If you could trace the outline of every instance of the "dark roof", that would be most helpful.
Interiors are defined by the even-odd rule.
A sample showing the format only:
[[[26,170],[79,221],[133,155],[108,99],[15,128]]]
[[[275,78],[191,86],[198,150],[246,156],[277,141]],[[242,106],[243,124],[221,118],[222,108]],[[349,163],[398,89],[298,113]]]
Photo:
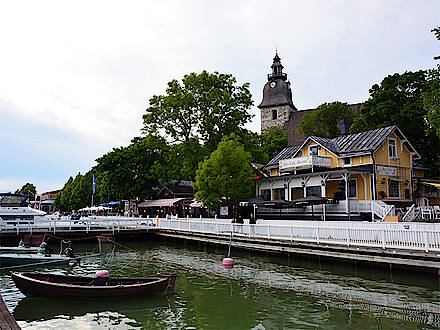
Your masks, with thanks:
[[[390,126],[373,130],[342,136],[332,139],[333,142],[338,146],[338,150],[339,154],[366,152],[373,150],[375,150],[381,146],[383,142],[397,127],[395,124],[394,126]]]
[[[262,108],[274,106],[289,105],[296,110],[296,108],[293,104],[292,97],[292,93],[290,87],[290,83],[285,81],[281,79],[275,79],[266,83],[263,89],[263,99],[261,104],[257,107]],[[272,81],[276,81],[276,85],[274,88],[270,87]]]
[[[292,158],[297,151],[300,147],[298,146],[294,146],[296,147],[291,147],[285,148],[266,164],[264,167],[269,167],[275,165],[277,165],[277,167],[280,160]]]
[[[398,127],[395,125],[368,131],[346,135],[342,135],[332,139],[314,136],[310,136],[309,138],[321,145],[339,157],[347,157],[352,155],[368,153],[377,149],[381,146],[386,138],[395,131],[402,137],[405,138]],[[291,158],[307,143],[308,139],[299,147],[292,147],[284,149],[268,163],[264,167],[278,165],[279,160]],[[408,144],[411,149],[416,152],[412,146]]]

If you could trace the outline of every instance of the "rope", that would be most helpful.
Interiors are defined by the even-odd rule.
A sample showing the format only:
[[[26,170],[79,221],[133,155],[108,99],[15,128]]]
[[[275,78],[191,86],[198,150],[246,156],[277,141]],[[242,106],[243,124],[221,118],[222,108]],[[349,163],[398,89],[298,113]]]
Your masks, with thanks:
[[[215,273],[210,272],[195,268],[191,267],[187,267],[177,263],[160,258],[156,257],[152,257],[152,259],[169,264],[207,275],[223,278],[250,285],[258,286],[287,292],[319,298],[322,298],[337,301],[354,303],[373,306],[377,307],[393,309],[422,313],[426,313],[436,315],[440,315],[440,312],[436,312],[418,309],[406,307],[388,305],[368,302],[364,302],[364,301],[341,298],[325,295],[317,294],[309,292],[296,290],[287,288],[282,288],[265,284],[258,283],[242,279],[235,278]]]
[[[69,240],[74,241],[88,240],[99,237],[97,236],[86,236],[88,237],[76,238],[69,238]],[[47,234],[47,236],[60,240],[64,240],[66,238],[59,237],[51,234]]]
[[[313,297],[324,299],[349,303],[354,303],[384,308],[393,309],[404,311],[408,311],[420,313],[426,313],[434,315],[440,315],[440,312],[436,312],[413,308],[407,307],[389,305],[369,302],[344,298],[339,298],[337,297],[319,294],[303,291],[286,288],[282,288],[265,284],[258,283],[247,280],[236,278],[231,277],[191,267],[187,267],[178,263],[166,260],[158,257],[152,256],[151,258],[155,260],[189,270],[194,271],[207,275],[227,279],[246,284],[251,285],[292,293]],[[118,245],[129,250],[142,254],[142,252],[112,241],[113,243]]]
[[[71,258],[67,260],[58,260],[48,261],[36,263],[31,263],[23,265],[10,266],[6,267],[2,267],[1,266],[0,271],[8,269],[13,269],[29,267],[47,264],[57,263],[74,260],[81,260],[79,259],[94,257],[99,256],[99,254],[95,254],[93,255],[83,256]]]

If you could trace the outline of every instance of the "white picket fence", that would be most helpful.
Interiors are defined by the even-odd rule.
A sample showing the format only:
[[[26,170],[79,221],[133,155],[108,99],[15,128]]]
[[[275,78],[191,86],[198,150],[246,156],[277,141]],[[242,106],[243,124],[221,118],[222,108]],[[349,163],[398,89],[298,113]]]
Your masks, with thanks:
[[[236,236],[295,242],[307,242],[311,243],[366,247],[388,249],[416,250],[430,252],[440,252],[440,224],[416,223],[398,223],[339,221],[279,221],[273,220],[261,221],[256,225],[230,223],[232,219],[180,218],[173,217],[165,218],[102,217],[89,217],[78,220],[70,220],[66,219],[25,222],[0,226],[0,232],[29,233],[67,231],[84,231],[88,232],[95,229],[105,229],[113,232],[118,231],[154,228],[161,229],[167,229],[186,232],[205,233],[219,235],[228,235],[232,232]]]
[[[159,229],[166,229],[189,232],[206,233],[220,235],[229,235],[232,231],[233,235],[254,238],[259,238],[297,242],[307,242],[311,243],[366,247],[386,249],[419,250],[428,252],[433,251],[440,251],[440,225],[434,224],[410,223],[390,223],[337,221],[333,222],[309,221],[290,221],[292,225],[273,225],[268,223],[255,225],[228,223],[221,221],[173,219],[159,219]]]

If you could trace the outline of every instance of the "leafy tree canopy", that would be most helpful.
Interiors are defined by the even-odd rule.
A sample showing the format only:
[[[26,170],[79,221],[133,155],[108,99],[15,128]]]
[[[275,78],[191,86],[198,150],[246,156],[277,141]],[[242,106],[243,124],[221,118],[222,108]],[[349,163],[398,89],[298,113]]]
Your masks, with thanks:
[[[15,193],[18,194],[28,195],[30,200],[34,200],[35,199],[36,191],[36,186],[31,183],[26,183],[26,184],[22,186],[22,188],[16,190]]]
[[[338,125],[338,121],[341,119],[345,119],[352,122],[357,115],[355,111],[346,103],[336,102],[326,103],[319,105],[316,110],[310,114],[305,114],[299,124],[299,131],[306,137],[311,135],[330,138],[334,138],[340,135],[340,131]]]
[[[429,82],[429,75],[427,71],[420,70],[416,72],[406,72],[402,74],[397,74],[390,75],[383,79],[380,85],[374,84],[370,90],[370,98],[366,101],[362,107],[360,116],[356,118],[353,124],[350,128],[350,132],[355,133],[362,131],[393,125],[398,125],[411,143],[421,155],[424,163],[435,167],[438,161],[438,151],[440,147],[439,140],[431,128],[428,120],[429,114],[424,102],[424,94],[431,91],[432,86]]]
[[[429,135],[432,133],[436,134],[440,140],[440,65],[437,65],[437,69],[428,70],[427,83],[429,87],[427,91],[422,94],[423,105],[426,111],[426,119],[427,123],[426,134]]]
[[[162,132],[172,141],[182,142],[189,144],[192,138],[198,139],[208,147],[209,151],[213,151],[222,138],[242,128],[252,117],[248,112],[253,103],[248,82],[240,86],[236,84],[236,80],[231,74],[209,73],[205,71],[199,74],[193,73],[184,76],[181,84],[176,80],[169,81],[166,95],[156,95],[151,98],[143,118],[144,124],[143,132],[154,134]]]
[[[243,146],[233,138],[226,138],[220,142],[217,149],[204,161],[200,163],[193,186],[196,191],[195,198],[207,205],[218,210],[220,205],[227,205],[232,202],[236,202],[242,199],[248,199],[253,195],[254,187],[253,180],[254,172],[251,166],[251,157],[250,153],[245,151]]]
[[[259,134],[246,130],[242,130],[236,137],[239,142],[243,145],[245,150],[251,153],[252,162],[261,164],[265,164],[269,162],[269,160],[282,150],[288,146],[288,140],[286,135],[282,129],[276,126],[265,130],[263,133]]]

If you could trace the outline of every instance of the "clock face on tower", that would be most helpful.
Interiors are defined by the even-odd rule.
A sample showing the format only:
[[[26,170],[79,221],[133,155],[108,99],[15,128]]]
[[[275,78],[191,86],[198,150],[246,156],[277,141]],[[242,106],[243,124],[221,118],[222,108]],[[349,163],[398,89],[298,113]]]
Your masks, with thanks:
[[[274,81],[273,80],[270,84],[270,87],[273,88],[276,86],[276,82]]]

